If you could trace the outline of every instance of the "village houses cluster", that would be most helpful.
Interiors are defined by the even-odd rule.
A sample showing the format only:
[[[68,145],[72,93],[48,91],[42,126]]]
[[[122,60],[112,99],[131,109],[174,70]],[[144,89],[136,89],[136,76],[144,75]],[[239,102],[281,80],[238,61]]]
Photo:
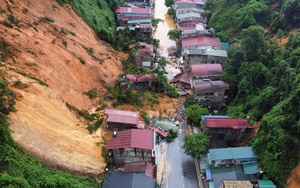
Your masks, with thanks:
[[[206,27],[209,12],[203,9],[206,0],[176,0],[174,7],[176,14],[175,22],[180,31],[181,49],[180,54],[183,60],[180,65],[182,72],[169,81],[181,90],[188,90],[200,104],[215,110],[220,110],[226,97],[225,91],[229,89],[229,84],[219,79],[227,60],[227,53],[228,43],[223,43],[215,35],[214,29]],[[113,132],[113,138],[108,142],[107,147],[109,154],[113,157],[115,165],[111,172],[106,175],[103,184],[103,188],[128,187],[154,188],[158,186],[156,179],[159,156],[158,143],[167,136],[169,128],[178,131],[178,126],[170,121],[154,119],[148,126],[141,120],[139,113],[135,112],[111,109],[104,109],[107,117],[107,128]],[[217,115],[201,116],[201,130],[210,136],[210,149],[206,155],[200,156],[197,163],[199,174],[198,180],[204,182],[205,187],[223,188],[227,187],[246,188],[259,187],[257,188],[275,187],[271,181],[260,180],[261,172],[257,165],[258,157],[253,151],[252,147],[236,147],[250,138],[255,130],[249,126],[249,120]],[[155,66],[154,58],[156,53],[155,47],[146,42],[152,35],[153,0],[127,0],[127,7],[117,7],[116,12],[119,31],[128,28],[141,41],[138,45],[134,44],[130,45],[129,49],[137,47],[135,54],[135,65],[151,68]],[[128,75],[122,76],[121,85],[125,85],[130,82],[135,90],[151,90],[159,80],[149,73],[144,75]]]

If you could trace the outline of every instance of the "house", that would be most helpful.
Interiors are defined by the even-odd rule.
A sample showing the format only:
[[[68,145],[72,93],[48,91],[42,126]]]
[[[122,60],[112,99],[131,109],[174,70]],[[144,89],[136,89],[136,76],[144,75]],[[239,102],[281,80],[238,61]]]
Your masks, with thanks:
[[[252,148],[253,147],[228,147],[230,148],[225,148],[209,149],[209,153],[210,165],[212,167],[217,167],[237,165],[241,164],[256,163],[258,159],[258,157],[254,152]]]
[[[222,184],[224,180],[233,180],[246,181],[250,182],[259,180],[258,179],[257,177],[253,175],[249,175],[237,172],[226,172],[228,173],[216,174],[215,174],[212,176],[213,178],[212,186],[215,188],[222,188]],[[253,185],[252,186],[253,188]]]
[[[222,183],[220,187],[218,188],[253,188],[253,184],[249,181],[241,180],[222,180]]]
[[[204,1],[200,0],[176,0],[175,3],[174,8],[175,6],[175,10],[183,8],[195,8],[202,9],[205,3]]]
[[[117,16],[117,21],[121,26],[121,20],[125,23],[130,20],[138,20],[142,19],[142,20],[151,18],[152,17],[152,13],[151,8],[147,8],[131,7],[126,7],[118,6],[115,11]]]
[[[170,83],[175,84],[177,84],[177,88],[190,89],[191,87],[191,79],[190,70],[186,70],[188,71],[185,71],[174,76],[174,77],[170,82]]]
[[[199,102],[200,103],[207,107],[212,109],[213,110],[220,110],[224,100],[225,91],[229,89],[229,84],[223,81],[210,81],[212,80],[207,81],[205,79],[201,80],[194,80],[193,83],[193,92],[194,98],[198,100]]]
[[[199,13],[189,12],[191,13],[185,13],[177,15],[176,16],[176,21],[177,23],[189,21],[202,22],[203,20],[203,19]]]
[[[226,63],[228,55],[227,56],[227,51],[223,50],[207,49],[191,49],[187,50],[185,55],[184,57],[185,63],[185,67],[188,67],[188,63],[189,65],[196,64],[204,64],[208,63],[215,64],[213,63],[221,64],[223,68],[224,67]]]
[[[179,27],[180,32],[181,36],[180,34],[181,39],[184,38],[194,37],[201,36],[211,36],[209,32],[205,29],[204,24],[198,23],[200,24],[196,24],[195,27]],[[186,21],[185,23],[187,23]]]
[[[191,76],[193,80],[200,80],[201,82],[195,82],[197,83],[201,83],[203,81],[203,82],[211,80],[218,80],[219,78],[222,74],[222,66],[219,64],[194,64],[190,66],[191,70]]]
[[[128,74],[125,77],[127,81],[131,81],[133,85],[133,89],[138,90],[146,90],[155,89],[157,86],[158,82],[158,78],[155,76],[150,74],[140,75],[137,76]]]
[[[157,165],[150,163],[144,162],[141,162],[137,163],[132,163],[117,165],[115,165],[113,171],[118,172],[128,172],[132,173],[143,174],[148,177],[155,179],[156,179],[156,175]]]
[[[253,129],[249,127],[248,120],[246,119],[234,118],[220,118],[218,119],[208,118],[203,125],[203,131],[207,133],[210,137],[210,148],[215,148],[232,146],[236,146],[240,143],[247,141],[247,140],[252,133]]]
[[[123,130],[130,129],[134,128],[137,129],[139,125],[139,113],[137,112],[128,111],[111,109],[105,109],[105,115],[109,116],[108,117],[106,121],[107,121],[107,129],[112,130]]]
[[[141,66],[150,68],[154,67],[154,59],[155,55],[154,53],[154,49],[153,45],[148,44],[144,42],[139,43],[141,44],[133,44],[129,45],[129,49],[131,49],[137,47],[137,49],[135,53],[134,51],[135,58],[135,62],[137,66]]]
[[[129,130],[117,132],[113,139],[108,142],[107,148],[112,154],[115,164],[121,164],[141,162],[148,162],[154,164],[155,162],[155,150],[154,148],[156,135],[154,131],[148,130],[131,129]]]
[[[203,9],[195,8],[177,8],[176,11],[176,15],[179,15],[189,13],[196,13],[200,14],[201,18],[201,20],[200,21],[204,23],[207,23],[207,18],[209,13],[210,12]]]
[[[182,41],[182,54],[184,57],[186,53],[187,55],[187,51],[191,49],[214,49],[218,50],[221,49],[222,46],[219,38],[215,38],[203,36],[199,36],[197,37],[183,38]]]
[[[142,188],[140,187],[147,188],[156,188],[157,184],[156,180],[152,178],[150,178],[144,175],[140,174],[133,173],[117,172],[108,172],[110,173],[106,174],[104,178],[102,187],[105,188]]]

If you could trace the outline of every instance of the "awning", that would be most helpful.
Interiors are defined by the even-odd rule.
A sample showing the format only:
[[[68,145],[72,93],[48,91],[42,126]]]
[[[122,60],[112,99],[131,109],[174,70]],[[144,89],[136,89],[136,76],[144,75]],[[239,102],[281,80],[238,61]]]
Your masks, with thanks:
[[[245,174],[256,174],[258,171],[258,166],[257,162],[252,162],[254,163],[247,163],[243,164],[243,169]]]
[[[212,179],[211,170],[210,168],[206,168],[206,180],[211,180]]]

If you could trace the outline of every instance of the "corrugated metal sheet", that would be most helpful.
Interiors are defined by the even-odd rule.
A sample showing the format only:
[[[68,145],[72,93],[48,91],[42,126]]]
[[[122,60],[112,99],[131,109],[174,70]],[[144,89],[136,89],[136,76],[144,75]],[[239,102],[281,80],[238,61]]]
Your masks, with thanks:
[[[165,132],[162,130],[158,128],[152,126],[148,126],[148,129],[151,130],[152,130],[156,132],[164,137],[165,137],[169,134],[166,132]]]
[[[247,163],[243,164],[243,169],[245,174],[257,174],[255,173],[259,172],[258,164],[257,162],[253,162],[251,163]]]
[[[231,148],[225,148],[209,149],[209,157],[211,161],[222,160],[226,160],[237,159],[243,161],[245,160],[256,161],[258,160],[258,157],[254,152],[252,148],[253,147],[235,147]]]
[[[158,78],[150,74],[140,75],[137,76],[133,75],[129,75],[131,74],[127,75],[126,76],[127,79],[132,81],[135,82],[140,82],[138,83],[145,82],[157,82],[158,80]]]
[[[197,94],[201,94],[213,92],[214,90],[212,86],[211,82],[202,82],[204,83],[196,84],[194,85],[194,89],[196,93]]]
[[[221,64],[194,64],[192,65],[191,66],[191,70],[193,77],[204,77],[221,76],[222,74],[222,68]],[[220,82],[216,82],[216,84],[218,83]]]
[[[154,148],[153,143],[153,131],[149,130],[144,130],[133,129],[129,130],[117,132],[117,136],[110,141],[108,142],[107,147],[109,149],[130,148],[136,148],[152,150]]]
[[[276,188],[276,187],[273,183],[272,181],[268,180],[259,180],[259,184],[260,188]]]
[[[139,113],[137,112],[127,111],[121,110],[109,109],[105,109],[105,115],[108,115],[107,122],[117,123],[126,124],[138,125],[139,123]]]
[[[206,122],[204,121],[208,118],[213,118],[217,119],[222,118],[232,118],[230,116],[224,115],[205,115],[201,116],[201,118],[202,122]]]
[[[118,13],[125,13],[140,14],[149,14],[150,16],[151,12],[151,9],[149,8],[144,8],[128,7],[122,7],[118,6],[115,12]]]
[[[223,81],[219,80],[217,81],[211,81],[212,85],[214,90],[217,91],[222,90],[222,91],[230,89],[229,88],[229,84]]]
[[[247,119],[232,118],[220,119],[216,119],[210,118],[212,119],[206,119],[206,127],[209,128],[227,128],[240,129],[244,129],[248,128],[249,124]]]
[[[118,172],[111,172],[107,174],[106,174],[104,179],[102,187],[105,188],[156,188],[156,180],[152,178],[150,178],[144,175],[132,173]]]
[[[194,37],[186,38],[182,39],[182,45],[183,47],[196,46],[205,46],[220,47],[222,46],[219,38],[215,38],[203,36],[197,36],[199,37]]]
[[[190,84],[190,70],[188,70],[186,71],[178,74],[169,82],[171,83],[184,82],[182,83]]]

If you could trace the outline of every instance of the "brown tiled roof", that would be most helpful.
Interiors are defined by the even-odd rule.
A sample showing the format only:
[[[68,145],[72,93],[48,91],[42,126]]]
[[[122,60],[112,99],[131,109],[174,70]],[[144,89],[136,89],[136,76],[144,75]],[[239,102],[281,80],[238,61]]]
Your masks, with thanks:
[[[153,131],[149,130],[130,129],[130,130],[123,131],[117,132],[117,136],[110,141],[108,142],[107,147],[109,149],[130,148],[137,148],[151,150],[154,148],[153,137]]]
[[[139,123],[139,113],[137,112],[127,111],[121,110],[109,109],[105,109],[105,114],[108,116],[107,121],[108,122],[116,123],[127,124],[138,125]]]

